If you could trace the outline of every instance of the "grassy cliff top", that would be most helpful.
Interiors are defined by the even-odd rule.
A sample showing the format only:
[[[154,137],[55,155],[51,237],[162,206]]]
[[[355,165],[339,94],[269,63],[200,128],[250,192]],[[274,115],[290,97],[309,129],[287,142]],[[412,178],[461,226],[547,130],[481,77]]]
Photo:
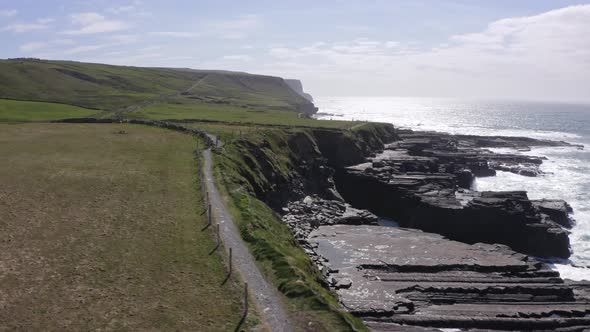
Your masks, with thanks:
[[[62,61],[14,59],[0,61],[0,99],[9,99],[60,103],[93,109],[111,111],[122,110],[132,106],[149,104],[154,102],[178,104],[195,104],[226,105],[234,107],[276,109],[296,111],[302,109],[310,103],[288,86],[282,78],[237,72],[165,68],[148,68]]]

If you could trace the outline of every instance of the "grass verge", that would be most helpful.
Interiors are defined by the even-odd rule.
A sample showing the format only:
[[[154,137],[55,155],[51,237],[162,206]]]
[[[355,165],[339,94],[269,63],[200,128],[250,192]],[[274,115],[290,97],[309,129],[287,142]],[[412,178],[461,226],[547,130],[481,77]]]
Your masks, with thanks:
[[[13,123],[32,122],[49,121],[70,118],[74,118],[89,117],[97,113],[97,111],[69,105],[43,102],[21,101],[0,99],[0,123]]]
[[[365,331],[366,327],[360,319],[356,318],[341,308],[335,294],[322,286],[322,277],[304,251],[296,242],[287,226],[281,222],[280,217],[267,205],[252,194],[251,182],[242,175],[249,167],[244,161],[242,150],[230,142],[222,150],[215,154],[215,174],[220,190],[232,212],[242,235],[265,275],[285,297],[288,309],[298,330],[315,331]],[[271,144],[270,150],[276,151],[276,164],[282,164],[283,171],[287,172],[289,166],[284,155],[285,150]],[[261,137],[266,136],[265,132],[258,131],[243,135],[243,139],[250,139],[255,145]],[[268,136],[279,136],[285,134],[276,132]]]
[[[136,112],[127,113],[126,116],[154,120],[189,120],[216,121],[236,124],[249,125],[274,125],[308,127],[337,128],[347,128],[355,124],[348,121],[332,121],[311,119],[301,116],[298,112],[282,110],[276,110],[264,108],[243,107],[232,105],[214,104],[206,103],[172,104],[161,103],[147,106]]]

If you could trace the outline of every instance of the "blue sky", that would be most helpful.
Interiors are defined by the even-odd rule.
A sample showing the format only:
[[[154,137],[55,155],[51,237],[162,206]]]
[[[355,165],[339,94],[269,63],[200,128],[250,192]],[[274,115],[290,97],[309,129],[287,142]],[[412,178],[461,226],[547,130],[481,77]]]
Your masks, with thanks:
[[[181,67],[237,70],[303,79],[306,89],[317,95],[385,95],[463,97],[501,97],[531,99],[580,100],[589,98],[586,88],[590,83],[590,1],[541,0],[483,1],[451,0],[375,1],[224,1],[76,0],[66,1],[0,0],[0,58],[34,57],[108,63],[124,65]]]

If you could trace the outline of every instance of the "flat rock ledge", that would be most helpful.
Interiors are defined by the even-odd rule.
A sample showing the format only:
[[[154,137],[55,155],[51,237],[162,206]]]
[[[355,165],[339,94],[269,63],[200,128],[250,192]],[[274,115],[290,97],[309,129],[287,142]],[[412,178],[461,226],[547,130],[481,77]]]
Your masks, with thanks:
[[[479,243],[468,244],[450,240],[439,235],[406,228],[381,226],[377,217],[368,211],[356,209],[343,202],[323,200],[313,195],[301,201],[291,203],[284,211],[283,221],[290,227],[301,245],[324,276],[325,284],[337,293],[342,304],[348,311],[363,319],[373,331],[437,331],[441,328],[450,328],[476,330],[522,330],[583,331],[590,323],[590,284],[564,281],[543,263],[526,255],[515,252],[506,246]]]
[[[525,155],[495,153],[485,148],[507,147],[521,150],[536,146],[569,146],[564,142],[542,141],[525,138],[464,136],[425,132],[401,131],[399,135],[401,140],[388,145],[383,152],[358,165],[337,170],[335,177],[337,189],[345,200],[357,208],[367,209],[378,215],[394,219],[403,226],[440,234],[455,240],[468,243],[484,242],[504,244],[519,252],[545,258],[568,258],[570,254],[568,230],[574,222],[570,215],[571,209],[567,203],[561,200],[531,201],[523,191],[507,192],[479,192],[471,190],[475,177],[494,176],[497,170],[509,171],[526,176],[536,176],[540,174],[539,166],[544,158]]]

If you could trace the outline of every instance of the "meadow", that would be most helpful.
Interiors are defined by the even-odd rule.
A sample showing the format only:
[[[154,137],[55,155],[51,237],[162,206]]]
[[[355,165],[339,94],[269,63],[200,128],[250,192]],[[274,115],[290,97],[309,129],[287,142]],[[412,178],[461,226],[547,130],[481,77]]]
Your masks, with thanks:
[[[190,136],[162,129],[134,125],[88,124],[38,124],[0,125],[0,230],[4,240],[0,242],[0,261],[5,268],[0,269],[1,329],[58,331],[105,330],[220,331],[233,330],[240,320],[243,306],[240,287],[234,279],[222,286],[227,271],[219,252],[210,254],[215,245],[211,231],[200,231],[206,223],[194,151],[197,142]]]

